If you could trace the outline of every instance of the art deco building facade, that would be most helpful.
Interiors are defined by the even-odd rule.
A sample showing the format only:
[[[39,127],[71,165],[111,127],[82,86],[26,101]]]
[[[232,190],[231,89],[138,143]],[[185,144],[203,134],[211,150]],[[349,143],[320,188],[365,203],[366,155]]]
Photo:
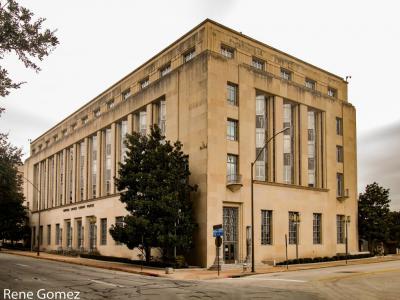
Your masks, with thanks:
[[[206,20],[188,33],[39,137],[31,143],[31,155],[25,162],[25,175],[38,187],[40,193],[29,184],[25,185],[26,201],[33,212],[31,220],[33,235],[40,235],[40,247],[45,250],[72,249],[87,251],[95,249],[102,254],[135,258],[137,253],[115,242],[107,231],[111,225],[123,221],[126,212],[114,184],[119,162],[123,162],[126,150],[123,142],[125,134],[134,131],[147,133],[151,124],[159,124],[168,140],[180,140],[190,158],[191,182],[198,184],[199,190],[193,197],[198,226],[191,262],[209,268],[214,262],[216,252],[212,231],[213,225],[222,223],[224,229],[223,258],[225,263],[239,263],[245,261],[250,253],[251,210],[250,199],[250,163],[260,154],[254,168],[255,263],[285,259],[285,234],[288,239],[288,256],[295,258],[297,242],[299,257],[331,256],[345,252],[346,226],[350,252],[357,251],[356,125],[355,109],[347,100],[347,83],[341,78],[212,21]],[[38,226],[38,210],[41,211],[41,226]],[[267,139],[271,139],[267,147],[262,149]]]

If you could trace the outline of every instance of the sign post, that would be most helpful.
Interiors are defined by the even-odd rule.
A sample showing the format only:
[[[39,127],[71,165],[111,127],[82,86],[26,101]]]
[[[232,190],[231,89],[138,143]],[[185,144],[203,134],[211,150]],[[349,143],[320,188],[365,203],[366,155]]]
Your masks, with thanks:
[[[217,261],[218,277],[220,274],[220,258],[219,260],[220,254],[220,248],[222,244],[223,230],[222,224],[218,224],[213,226],[213,237],[215,237],[215,241],[217,257]]]

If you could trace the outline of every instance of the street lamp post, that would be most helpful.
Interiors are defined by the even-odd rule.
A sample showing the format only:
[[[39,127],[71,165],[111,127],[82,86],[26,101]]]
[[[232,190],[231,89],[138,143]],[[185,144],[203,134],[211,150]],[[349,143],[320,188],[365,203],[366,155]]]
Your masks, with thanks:
[[[270,138],[266,141],[263,147],[259,153],[258,152],[255,159],[251,164],[251,237],[252,235],[251,242],[251,249],[252,271],[254,274],[255,270],[255,259],[254,248],[255,250],[254,243],[254,187],[254,183],[253,172],[254,166],[260,155],[266,147],[270,141],[274,139],[278,134],[282,133],[287,130],[291,128],[287,127],[282,130],[276,133]]]
[[[41,192],[39,188],[34,185],[31,181],[22,175],[21,175],[27,182],[31,184],[33,188],[37,190],[39,194],[39,198],[38,213],[38,222],[37,239],[38,246],[37,249],[37,256],[40,256],[40,231],[41,217],[40,202],[41,196]],[[23,174],[21,171],[17,171],[18,173]],[[32,213],[34,212],[32,211],[31,211]]]
[[[346,238],[346,264],[348,263],[348,223],[350,223],[350,216],[346,216],[345,222]]]

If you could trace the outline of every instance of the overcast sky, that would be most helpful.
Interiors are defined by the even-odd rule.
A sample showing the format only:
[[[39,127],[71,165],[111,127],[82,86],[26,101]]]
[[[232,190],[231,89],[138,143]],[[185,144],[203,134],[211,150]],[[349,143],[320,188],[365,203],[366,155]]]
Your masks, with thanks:
[[[25,69],[22,64],[13,59],[3,62],[9,69],[14,79],[27,82],[23,87],[4,99],[0,99],[0,105],[7,109],[0,119],[0,131],[9,132],[11,142],[29,152],[29,139],[34,139],[107,88],[206,18],[210,18],[225,25],[340,76],[352,75],[349,85],[349,101],[356,106],[357,112],[359,183],[359,192],[368,184],[374,181],[390,189],[394,208],[400,209],[400,101],[398,84],[400,65],[400,2],[395,0],[367,1],[327,1],[287,0],[283,1],[255,0],[190,0],[104,1],[100,0],[68,1],[41,0],[37,1],[18,1],[39,16],[47,18],[45,26],[56,29],[60,44],[52,54],[41,63],[42,71],[38,74]]]

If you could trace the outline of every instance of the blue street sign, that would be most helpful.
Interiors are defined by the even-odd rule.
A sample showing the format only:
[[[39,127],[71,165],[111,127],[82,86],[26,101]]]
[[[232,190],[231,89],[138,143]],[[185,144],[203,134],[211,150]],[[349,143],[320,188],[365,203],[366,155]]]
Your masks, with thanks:
[[[213,237],[223,237],[223,228],[216,228],[218,229],[213,229]]]

